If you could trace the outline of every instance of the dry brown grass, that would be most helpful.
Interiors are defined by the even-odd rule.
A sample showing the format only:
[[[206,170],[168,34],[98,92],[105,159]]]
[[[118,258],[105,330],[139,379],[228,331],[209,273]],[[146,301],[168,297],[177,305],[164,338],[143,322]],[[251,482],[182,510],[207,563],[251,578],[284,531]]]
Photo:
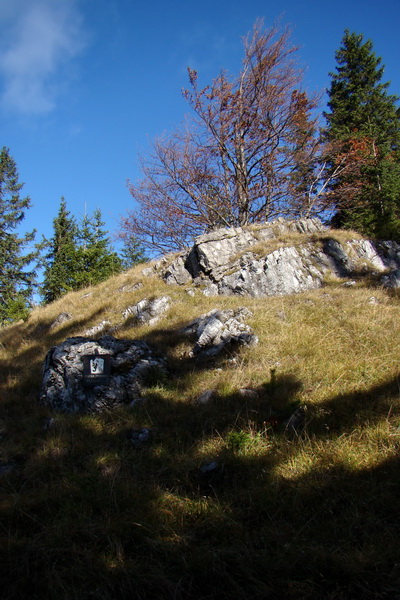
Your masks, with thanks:
[[[70,294],[56,303],[35,310],[27,321],[0,330],[1,465],[13,465],[13,469],[0,475],[1,499],[2,597],[8,600],[27,597],[41,599],[180,598],[184,599],[273,598],[303,599],[396,598],[398,593],[400,486],[398,479],[400,436],[399,369],[400,332],[399,299],[363,281],[350,289],[333,277],[323,289],[290,297],[254,299],[203,296],[198,289],[192,298],[183,288],[167,286],[155,276],[144,278],[140,266],[97,287]],[[146,405],[93,416],[51,415],[36,403],[42,363],[48,348],[104,320],[120,325],[123,310],[144,298],[168,294],[173,307],[156,326],[122,326],[116,336],[145,339],[168,355],[171,369],[169,379],[149,383]],[[181,327],[214,307],[235,307],[243,305],[254,311],[250,323],[260,340],[257,346],[227,359],[200,367],[187,358],[188,343],[178,334]],[[125,435],[131,426],[155,429],[154,443],[147,450],[139,451],[130,446]],[[197,469],[201,463],[214,460],[225,466],[224,477],[207,488],[199,483]],[[301,405],[305,406],[306,428],[296,433],[285,430],[285,420]],[[205,407],[192,403],[205,389],[216,389],[215,398]],[[61,312],[70,312],[74,318],[51,330],[50,326]],[[237,391],[245,386],[259,391],[257,399],[243,398]],[[56,417],[53,429],[43,430],[43,418]],[[125,293],[117,290],[141,282],[140,290]]]

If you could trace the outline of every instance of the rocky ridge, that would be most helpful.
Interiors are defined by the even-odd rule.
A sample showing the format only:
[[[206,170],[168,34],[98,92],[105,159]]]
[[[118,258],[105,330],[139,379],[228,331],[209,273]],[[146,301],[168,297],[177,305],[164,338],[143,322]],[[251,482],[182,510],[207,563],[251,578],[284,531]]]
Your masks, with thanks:
[[[282,219],[258,227],[222,229],[208,233],[197,238],[192,248],[178,255],[168,265],[165,258],[151,268],[143,270],[146,276],[157,271],[169,285],[184,285],[193,284],[200,287],[205,295],[236,295],[258,297],[291,294],[321,287],[328,272],[339,277],[353,278],[361,273],[382,274],[382,285],[395,288],[400,282],[400,245],[392,241],[375,242],[363,239],[355,239],[342,243],[333,237],[318,218],[289,221]],[[294,234],[302,234],[303,239],[291,243]],[[268,244],[274,248],[268,251]]]

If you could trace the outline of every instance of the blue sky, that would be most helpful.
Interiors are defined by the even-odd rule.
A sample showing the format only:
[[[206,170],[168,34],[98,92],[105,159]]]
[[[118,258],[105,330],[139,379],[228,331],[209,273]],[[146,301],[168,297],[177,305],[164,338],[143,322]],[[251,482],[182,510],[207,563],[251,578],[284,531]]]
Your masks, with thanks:
[[[118,228],[118,217],[134,206],[125,182],[140,178],[139,153],[146,155],[149,139],[174,128],[190,110],[180,92],[187,84],[187,66],[197,69],[200,83],[207,84],[223,68],[233,73],[239,71],[242,54],[242,37],[249,31],[258,17],[262,17],[267,28],[279,17],[293,28],[293,43],[300,46],[298,57],[305,70],[304,85],[311,92],[325,90],[330,84],[329,72],[335,69],[334,52],[339,48],[345,27],[373,41],[375,51],[385,66],[384,81],[391,81],[390,92],[400,95],[400,73],[398,67],[400,56],[400,2],[396,0],[336,0],[330,4],[317,0],[283,0],[279,2],[267,0],[155,0],[146,2],[135,0],[0,0],[0,147],[7,146],[16,162],[23,185],[23,195],[29,195],[32,203],[23,225],[24,232],[36,228],[39,236],[52,234],[52,221],[57,213],[61,196],[65,197],[70,210],[77,218],[100,207],[108,230],[112,233]]]

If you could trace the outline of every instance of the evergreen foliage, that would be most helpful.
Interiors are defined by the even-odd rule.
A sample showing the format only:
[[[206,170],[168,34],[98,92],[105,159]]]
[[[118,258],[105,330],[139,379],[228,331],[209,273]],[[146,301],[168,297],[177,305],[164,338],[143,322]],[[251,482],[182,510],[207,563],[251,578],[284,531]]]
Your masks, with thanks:
[[[381,60],[372,50],[372,41],[363,42],[363,36],[346,30],[340,48],[336,53],[337,73],[330,73],[332,80],[328,91],[330,112],[324,114],[327,122],[325,133],[328,144],[330,169],[337,172],[331,187],[336,204],[335,224],[355,228],[368,236],[400,238],[400,110],[396,105],[398,97],[388,93],[389,82],[381,83],[384,71]]]
[[[51,302],[75,288],[75,279],[77,268],[77,262],[76,258],[77,250],[76,242],[77,228],[75,221],[67,209],[65,198],[61,198],[60,208],[57,216],[53,221],[54,234],[47,246],[49,251],[45,257],[45,265],[44,280],[42,286],[42,293],[45,304]]]
[[[123,247],[121,252],[121,256],[122,266],[123,270],[127,270],[131,268],[140,263],[145,262],[148,260],[145,254],[145,251],[139,240],[132,234],[128,235],[125,235],[123,239]]]
[[[53,222],[54,234],[50,241],[44,241],[48,251],[44,258],[45,269],[44,278],[41,291],[45,305],[55,300],[69,291],[76,290],[89,285],[94,285],[121,271],[123,262],[113,250],[106,232],[103,228],[104,224],[99,208],[95,211],[92,217],[85,215],[79,225],[70,215],[63,197],[62,198],[58,214]]]
[[[25,217],[25,210],[31,206],[30,197],[21,198],[20,194],[23,184],[19,182],[19,176],[15,161],[10,155],[8,148],[3,147],[0,153],[0,325],[26,317],[29,311],[29,303],[32,295],[35,278],[35,271],[27,269],[29,265],[36,257],[36,251],[26,252],[26,246],[34,240],[35,231],[20,236],[17,229]]]
[[[118,273],[122,270],[121,260],[113,250],[106,231],[103,229],[104,225],[100,209],[96,209],[92,217],[85,215],[78,233],[78,238],[79,244],[77,254],[77,261],[78,265],[75,278],[77,288],[94,285],[103,281],[109,277]]]

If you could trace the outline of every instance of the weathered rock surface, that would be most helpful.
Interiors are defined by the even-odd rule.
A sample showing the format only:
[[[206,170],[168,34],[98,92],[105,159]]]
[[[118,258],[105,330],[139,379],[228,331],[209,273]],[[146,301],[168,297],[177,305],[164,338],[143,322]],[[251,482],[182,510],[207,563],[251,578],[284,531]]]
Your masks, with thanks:
[[[235,310],[213,310],[199,317],[187,326],[183,331],[186,335],[197,337],[197,341],[192,351],[191,355],[213,356],[220,353],[226,348],[234,346],[251,346],[258,343],[258,339],[249,326],[243,321],[252,315],[251,311],[244,307]]]
[[[210,389],[205,391],[193,401],[193,405],[198,406],[203,406],[209,404],[212,399],[214,399],[217,393],[217,389]]]
[[[386,287],[389,288],[396,289],[400,288],[400,269],[396,269],[394,270],[388,274],[383,276],[382,280],[382,284]]]
[[[158,322],[164,313],[169,309],[171,301],[170,296],[163,296],[155,299],[142,299],[139,303],[124,310],[123,314],[123,318],[133,317],[139,324],[144,324],[153,325]]]
[[[69,338],[58,346],[52,348],[48,353],[44,364],[43,379],[40,397],[41,404],[48,406],[58,411],[76,413],[93,413],[122,404],[129,404],[141,398],[144,378],[152,368],[165,370],[165,360],[154,357],[146,342],[131,340],[120,340],[110,336],[105,336],[97,340],[81,337]],[[85,382],[83,360],[85,355],[110,355],[110,375],[106,384],[90,386]]]
[[[92,337],[100,333],[102,333],[110,329],[111,325],[111,321],[105,320],[101,321],[101,322],[85,331],[84,334],[85,337]]]
[[[164,280],[168,283],[182,285],[192,282],[192,276],[185,266],[187,260],[188,254],[181,256],[177,257],[174,262],[171,263],[163,273]]]
[[[71,320],[73,318],[72,314],[71,314],[67,312],[62,312],[54,321],[50,326],[50,329],[53,329],[59,325]]]
[[[322,286],[323,275],[331,265],[329,259],[322,253],[317,253],[312,245],[307,245],[299,248],[293,247],[280,248],[264,258],[257,261],[252,253],[247,253],[241,258],[238,270],[222,278],[218,286],[219,293],[229,295],[248,295],[256,297],[263,296],[291,294]]]
[[[138,290],[142,288],[143,287],[143,283],[142,282],[139,282],[131,284],[126,284],[117,289],[117,292],[122,293],[130,293]]]
[[[240,228],[222,229],[198,237],[192,249],[178,256],[163,272],[164,280],[169,284],[185,285],[191,282],[201,286],[206,296],[225,295],[239,295],[257,297],[291,294],[321,287],[328,271],[340,277],[353,277],[355,273],[373,271],[384,274],[389,269],[393,274],[383,276],[382,284],[394,287],[398,286],[395,272],[400,269],[400,245],[395,242],[374,242],[366,240],[353,240],[342,244],[338,241],[326,236],[326,229],[318,219],[302,219],[295,221],[278,220],[260,227],[244,229]],[[313,235],[315,239],[292,244],[281,242],[280,247],[260,255],[259,247],[256,254],[251,248],[268,240],[280,239],[292,233]]]
[[[140,429],[131,429],[128,433],[128,438],[134,447],[140,449],[148,445],[152,441],[153,435],[151,430],[147,428],[142,428]]]

